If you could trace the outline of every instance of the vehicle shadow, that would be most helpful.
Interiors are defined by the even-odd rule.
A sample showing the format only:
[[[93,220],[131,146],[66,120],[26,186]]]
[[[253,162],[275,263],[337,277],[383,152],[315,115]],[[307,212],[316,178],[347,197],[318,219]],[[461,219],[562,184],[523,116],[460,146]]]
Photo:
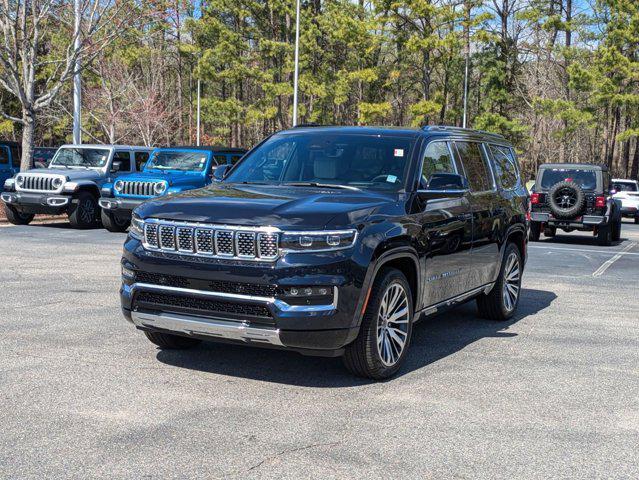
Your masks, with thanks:
[[[595,236],[591,235],[575,235],[563,233],[550,238],[546,237],[542,237],[538,242],[531,243],[533,245],[537,243],[544,244],[576,245],[591,246],[606,248],[617,246],[624,242],[628,238],[622,237],[617,241],[613,241],[609,247],[599,245]]]
[[[340,358],[307,357],[294,352],[216,343],[203,342],[199,347],[187,351],[159,350],[156,358],[166,365],[216,374],[305,387],[326,388],[335,388],[365,385],[375,382],[352,376],[343,368]],[[480,319],[476,315],[475,301],[423,320],[416,324],[408,357],[398,376],[427,366],[461,350],[470,344],[487,337],[502,338],[506,341],[518,334],[508,331],[509,327],[523,318],[545,309],[554,301],[556,295],[548,290],[523,289],[518,312],[509,322],[497,322]]]

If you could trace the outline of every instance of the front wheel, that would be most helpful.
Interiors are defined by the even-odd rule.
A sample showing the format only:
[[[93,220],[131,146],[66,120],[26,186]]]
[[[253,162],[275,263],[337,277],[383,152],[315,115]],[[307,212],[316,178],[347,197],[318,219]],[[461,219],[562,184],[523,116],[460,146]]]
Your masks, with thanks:
[[[405,358],[412,334],[413,318],[413,303],[410,286],[404,274],[398,270],[389,268],[381,270],[374,282],[364,316],[363,316],[359,334],[355,341],[347,347],[343,359],[346,368],[352,373],[359,376],[379,380],[390,377],[398,371]]]
[[[28,214],[22,213],[17,210],[13,207],[9,205],[5,204],[5,213],[8,221],[15,225],[27,225],[34,219],[34,214]]]
[[[111,232],[126,232],[126,231],[130,224],[130,220],[127,218],[120,217],[113,213],[109,211],[102,209],[101,212],[101,218],[102,224],[104,228]]]
[[[634,221],[635,224],[639,224],[639,216],[635,216]]]
[[[88,192],[81,192],[77,199],[77,204],[72,206],[68,216],[71,227],[83,229],[92,227],[96,225],[98,217],[98,205],[96,197]]]
[[[508,320],[515,312],[519,303],[523,265],[519,248],[513,243],[508,243],[506,248],[498,279],[492,289],[488,294],[483,294],[477,297],[477,305],[480,316],[488,319],[501,321]]]
[[[187,337],[157,332],[144,331],[146,337],[153,343],[162,349],[187,349],[195,346],[202,342],[201,340],[194,338]]]

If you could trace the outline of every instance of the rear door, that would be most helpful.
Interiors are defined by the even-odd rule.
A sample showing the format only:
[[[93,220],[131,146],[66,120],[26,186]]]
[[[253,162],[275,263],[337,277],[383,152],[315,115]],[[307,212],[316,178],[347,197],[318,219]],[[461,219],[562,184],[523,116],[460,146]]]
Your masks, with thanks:
[[[470,185],[469,201],[473,218],[473,234],[470,260],[469,287],[475,288],[494,281],[500,258],[499,243],[499,233],[501,228],[498,210],[498,193],[490,164],[482,144],[476,141],[454,141],[459,160]]]
[[[0,145],[0,191],[4,190],[4,184],[7,179],[13,177],[13,171],[12,167],[11,162],[10,152],[8,147],[4,145]]]
[[[468,197],[452,198],[429,199],[416,215],[417,222],[421,224],[420,245],[424,252],[424,272],[422,289],[424,306],[430,306],[460,295],[468,290],[469,260],[472,237],[472,219]],[[436,140],[430,142],[424,151],[419,188],[425,188],[431,176],[436,173],[460,173],[453,156],[450,144],[445,141]]]

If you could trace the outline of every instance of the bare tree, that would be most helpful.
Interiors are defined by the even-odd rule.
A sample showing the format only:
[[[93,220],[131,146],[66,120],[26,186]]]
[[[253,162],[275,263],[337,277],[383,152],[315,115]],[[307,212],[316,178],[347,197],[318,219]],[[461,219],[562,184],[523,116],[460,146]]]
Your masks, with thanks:
[[[114,0],[79,0],[82,23],[80,31],[76,34],[73,30],[74,18],[73,3],[68,0],[0,0],[0,85],[16,98],[21,108],[21,117],[16,117],[0,111],[2,116],[22,126],[22,152],[21,170],[28,169],[33,152],[34,134],[38,114],[51,105],[65,84],[77,73],[76,60],[81,58],[83,68],[90,65],[95,56],[114,40],[121,30],[120,26],[125,17],[124,13],[131,4]],[[47,39],[55,29],[56,33],[69,32],[62,53],[46,52]]]

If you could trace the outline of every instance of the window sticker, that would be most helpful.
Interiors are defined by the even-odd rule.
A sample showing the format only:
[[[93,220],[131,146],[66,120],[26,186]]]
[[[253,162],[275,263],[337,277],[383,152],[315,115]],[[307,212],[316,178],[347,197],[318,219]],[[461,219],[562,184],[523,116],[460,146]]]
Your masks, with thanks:
[[[403,157],[404,155],[404,150],[402,149],[394,149],[394,156],[397,157]]]
[[[397,176],[393,175],[388,175],[386,181],[390,183],[395,183],[397,180]]]

